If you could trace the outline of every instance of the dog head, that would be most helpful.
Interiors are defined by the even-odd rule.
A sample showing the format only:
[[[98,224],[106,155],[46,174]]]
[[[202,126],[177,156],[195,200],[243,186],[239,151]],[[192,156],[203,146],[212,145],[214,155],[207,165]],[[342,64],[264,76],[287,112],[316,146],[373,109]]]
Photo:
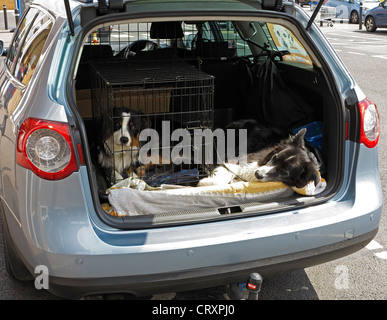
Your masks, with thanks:
[[[115,146],[132,147],[138,147],[138,138],[140,131],[151,126],[147,117],[126,108],[114,108],[113,111],[112,118],[113,124],[109,121],[104,121],[104,141],[108,141],[112,142]]]
[[[314,181],[316,186],[320,181],[320,176],[318,172],[319,166],[316,159],[313,154],[306,149],[304,141],[304,136],[307,129],[302,129],[294,136],[280,142],[277,146],[273,147],[263,159],[258,163],[260,167],[256,170],[255,175],[259,181],[280,181],[289,186],[294,186],[298,188],[304,188],[310,181]]]

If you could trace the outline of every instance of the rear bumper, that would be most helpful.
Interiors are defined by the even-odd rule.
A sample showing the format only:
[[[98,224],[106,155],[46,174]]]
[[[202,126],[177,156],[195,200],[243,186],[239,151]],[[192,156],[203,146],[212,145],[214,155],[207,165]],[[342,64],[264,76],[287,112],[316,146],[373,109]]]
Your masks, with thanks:
[[[50,291],[57,295],[68,298],[78,298],[92,294],[105,293],[128,293],[137,296],[146,296],[158,293],[186,291],[236,282],[245,282],[248,278],[249,274],[253,272],[259,272],[262,276],[304,268],[319,264],[339,258],[357,251],[361,249],[371,241],[377,233],[377,229],[366,234],[338,243],[292,254],[275,257],[270,257],[266,259],[222,266],[218,266],[189,270],[184,272],[166,273],[162,273],[144,276],[133,276],[87,279],[67,279],[56,277],[50,277]]]

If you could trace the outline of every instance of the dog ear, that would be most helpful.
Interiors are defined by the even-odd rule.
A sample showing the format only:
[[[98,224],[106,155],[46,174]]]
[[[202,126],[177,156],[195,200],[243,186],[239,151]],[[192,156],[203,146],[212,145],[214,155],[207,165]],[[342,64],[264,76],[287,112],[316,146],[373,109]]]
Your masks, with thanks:
[[[304,138],[306,132],[306,128],[302,128],[301,130],[297,132],[297,133],[293,138],[293,145],[298,146],[296,147],[301,147],[301,148],[305,147]]]
[[[140,126],[141,122],[138,116],[131,116],[129,122],[129,130],[131,135],[135,136],[139,133],[140,129]]]

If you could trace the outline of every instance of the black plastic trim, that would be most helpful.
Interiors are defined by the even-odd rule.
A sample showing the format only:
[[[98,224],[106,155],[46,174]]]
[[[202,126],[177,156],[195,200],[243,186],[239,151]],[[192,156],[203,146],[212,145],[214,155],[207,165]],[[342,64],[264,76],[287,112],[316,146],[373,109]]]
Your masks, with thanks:
[[[346,120],[347,122],[347,139],[354,142],[359,143],[360,139],[361,123],[361,119],[358,101],[351,101],[354,99],[347,98],[346,101],[346,106],[348,115]]]

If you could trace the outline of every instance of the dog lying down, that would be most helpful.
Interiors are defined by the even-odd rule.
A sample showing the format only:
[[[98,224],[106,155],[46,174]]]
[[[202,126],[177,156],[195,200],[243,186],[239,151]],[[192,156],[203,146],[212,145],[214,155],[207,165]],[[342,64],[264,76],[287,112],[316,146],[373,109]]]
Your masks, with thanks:
[[[249,182],[258,181],[262,182],[273,181],[277,181],[282,182],[290,187],[303,188],[312,181],[316,187],[320,183],[319,164],[314,154],[305,147],[304,137],[306,132],[305,127],[295,135],[282,140],[278,144],[268,147],[256,152],[247,154],[247,161],[242,165],[229,162],[215,168],[210,176],[199,181],[198,186],[206,186],[227,184],[238,181],[245,181]]]
[[[278,144],[247,155],[248,162],[244,165],[240,165],[233,163],[227,163],[223,166],[218,166],[209,177],[199,181],[198,187],[170,186],[162,186],[155,188],[150,188],[142,179],[130,178],[124,180],[109,190],[109,205],[104,209],[108,214],[120,216],[164,213],[180,212],[182,203],[192,210],[198,210],[206,208],[234,206],[243,203],[254,201],[260,202],[265,201],[277,200],[284,196],[290,196],[288,192],[290,188],[297,193],[303,196],[314,196],[323,192],[327,184],[319,174],[319,165],[314,155],[307,150],[304,144],[304,136],[307,129],[302,129],[295,135],[282,140]],[[229,182],[236,182],[230,186]],[[266,181],[261,184],[257,181]],[[144,205],[148,206],[145,210]]]

